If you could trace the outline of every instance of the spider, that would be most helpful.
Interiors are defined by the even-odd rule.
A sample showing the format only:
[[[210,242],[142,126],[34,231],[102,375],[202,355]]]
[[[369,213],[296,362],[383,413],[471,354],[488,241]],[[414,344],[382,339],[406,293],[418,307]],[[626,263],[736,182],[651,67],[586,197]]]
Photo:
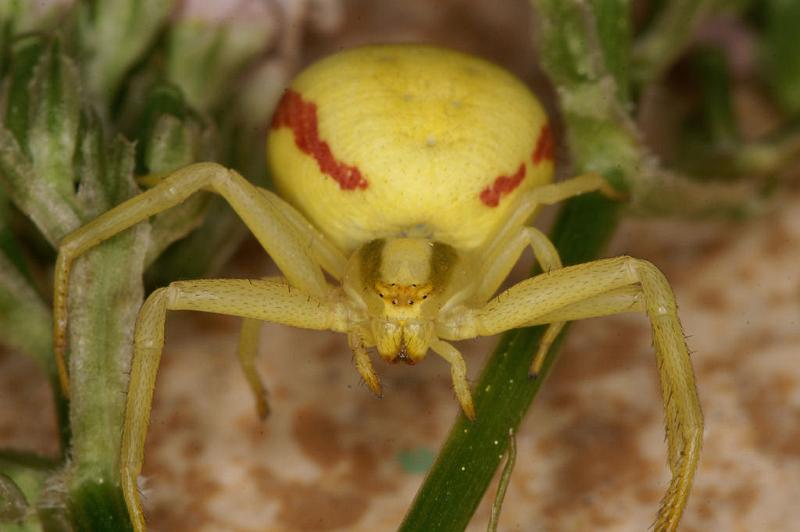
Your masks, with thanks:
[[[687,499],[700,452],[703,422],[691,364],[671,289],[662,273],[648,261],[622,256],[563,268],[555,247],[541,231],[527,224],[539,208],[590,191],[614,192],[598,174],[590,173],[559,182],[553,182],[554,136],[540,103],[520,81],[494,64],[458,52],[422,45],[388,45],[357,48],[329,56],[304,70],[285,91],[274,115],[267,150],[277,194],[254,186],[237,173],[214,163],[197,163],[174,172],[152,188],[114,208],[64,238],[56,263],[54,309],[56,355],[64,389],[69,390],[65,353],[69,274],[74,259],[95,245],[204,189],[219,194],[231,205],[285,276],[251,280],[219,279],[179,281],[154,291],[145,301],[137,319],[120,463],[123,493],[136,531],[146,530],[137,485],[168,310],[196,310],[244,317],[239,357],[263,418],[268,411],[265,389],[254,367],[259,321],[346,333],[359,375],[376,396],[382,391],[368,352],[373,346],[385,362],[416,364],[431,350],[450,364],[454,392],[466,417],[476,418],[463,357],[450,342],[537,324],[549,324],[530,371],[536,375],[552,342],[566,321],[643,310],[650,320],[665,406],[669,464],[673,475],[656,519],[655,530],[676,530]],[[492,297],[528,245],[544,272]]]

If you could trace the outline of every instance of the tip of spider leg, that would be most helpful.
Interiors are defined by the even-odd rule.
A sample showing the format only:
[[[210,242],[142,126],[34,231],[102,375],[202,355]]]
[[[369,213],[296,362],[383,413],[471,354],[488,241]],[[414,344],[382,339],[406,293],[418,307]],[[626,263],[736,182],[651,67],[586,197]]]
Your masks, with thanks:
[[[381,385],[376,382],[365,382],[368,387],[375,397],[379,399],[383,399],[383,394]]]
[[[370,390],[377,398],[382,399],[383,396],[382,389],[380,382],[376,375],[372,374],[367,378],[362,374],[362,382],[364,382]]]
[[[61,393],[65,399],[70,399],[70,383],[66,368],[58,367],[58,373],[60,388]],[[64,360],[64,356],[62,353],[60,360]],[[66,362],[63,363],[66,364]]]
[[[70,395],[70,389],[68,381],[66,382],[62,382],[61,387],[61,393],[64,399],[68,400],[71,398]]]
[[[528,379],[531,381],[537,380],[538,379],[540,375],[539,372],[533,370],[528,372]]]
[[[266,398],[260,398],[257,402],[256,406],[257,408],[257,414],[260,421],[264,421],[268,418],[271,413],[271,409],[268,402],[267,402]]]
[[[471,397],[465,398],[459,398],[461,409],[464,415],[471,421],[475,421],[476,417],[476,413],[474,404]]]
[[[474,410],[474,406],[468,410],[464,410],[465,415],[469,421],[474,422],[476,419],[476,414]]]

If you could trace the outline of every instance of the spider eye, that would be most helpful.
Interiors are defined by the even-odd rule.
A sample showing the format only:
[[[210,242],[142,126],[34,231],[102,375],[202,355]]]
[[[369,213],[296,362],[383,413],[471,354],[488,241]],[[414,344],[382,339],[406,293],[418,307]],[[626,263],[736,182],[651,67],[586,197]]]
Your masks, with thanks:
[[[384,294],[383,293],[379,293],[379,297],[383,298],[384,296]]]
[[[422,299],[425,300],[423,299],[427,299],[427,295],[423,295]]]
[[[408,302],[409,305],[413,305],[414,303],[415,302],[411,299],[409,299]]]
[[[395,305],[397,305],[398,301],[396,298],[392,300],[392,304]]]

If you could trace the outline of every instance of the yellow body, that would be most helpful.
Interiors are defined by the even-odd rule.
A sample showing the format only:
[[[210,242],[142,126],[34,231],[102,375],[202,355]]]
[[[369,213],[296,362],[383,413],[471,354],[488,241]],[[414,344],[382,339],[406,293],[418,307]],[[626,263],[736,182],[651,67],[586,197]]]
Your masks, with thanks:
[[[319,162],[296,146],[295,132],[289,127],[273,127],[268,143],[268,156],[277,190],[343,250],[350,251],[369,239],[404,235],[429,238],[463,249],[473,249],[488,241],[514,208],[517,199],[526,190],[552,181],[553,163],[548,158],[535,165],[532,158],[547,120],[541,105],[524,84],[503,69],[483,60],[454,51],[419,45],[390,45],[356,48],[323,59],[302,72],[288,87],[316,107],[319,135],[337,159],[360,170],[368,185],[362,189],[346,189],[320,169]],[[501,197],[495,207],[481,202],[481,193],[501,176],[512,176],[525,164],[525,177],[513,191]]]
[[[552,183],[552,137],[541,107],[520,81],[484,61],[455,52],[424,46],[375,46],[339,53],[308,68],[287,90],[275,114],[268,149],[276,183],[282,197],[253,185],[237,173],[214,163],[200,163],[177,170],[154,187],[117,206],[67,236],[60,245],[55,271],[54,318],[55,353],[65,392],[69,383],[65,361],[69,279],[73,260],[97,244],[204,189],[222,196],[247,225],[284,276],[267,279],[211,279],[175,282],[152,293],[142,306],[136,325],[120,461],[121,484],[136,532],[146,530],[137,485],[168,309],[223,313],[244,318],[239,356],[262,417],[268,412],[264,387],[255,368],[259,321],[346,333],[357,371],[372,391],[380,395],[380,383],[369,356],[372,347],[388,362],[420,363],[430,349],[450,365],[454,391],[467,418],[476,418],[464,358],[451,342],[537,324],[549,324],[530,368],[535,377],[549,347],[566,321],[633,311],[644,312],[650,320],[664,401],[671,480],[654,525],[655,532],[676,531],[691,486],[700,451],[703,422],[694,377],[673,294],[663,275],[651,263],[626,256],[563,267],[555,247],[541,231],[527,224],[538,207],[587,192],[608,189],[600,175],[590,174]],[[516,284],[497,296],[496,292],[524,250],[530,246],[544,273]],[[80,349],[80,338],[72,338],[72,346]]]

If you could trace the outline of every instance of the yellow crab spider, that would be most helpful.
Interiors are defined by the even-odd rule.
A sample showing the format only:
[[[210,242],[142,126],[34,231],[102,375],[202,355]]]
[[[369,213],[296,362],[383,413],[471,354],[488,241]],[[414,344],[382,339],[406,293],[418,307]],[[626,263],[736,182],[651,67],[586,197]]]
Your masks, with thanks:
[[[382,393],[367,350],[373,346],[386,362],[418,363],[430,349],[450,364],[454,391],[466,416],[475,418],[464,359],[451,342],[536,324],[550,324],[531,371],[535,374],[550,343],[566,321],[640,310],[649,316],[665,405],[669,463],[673,476],[656,519],[656,531],[675,530],[686,502],[699,456],[703,422],[690,361],[671,289],[661,272],[646,261],[621,256],[563,268],[556,250],[544,234],[527,224],[539,207],[607,187],[599,175],[589,174],[553,183],[553,135],[540,103],[518,79],[488,62],[453,51],[419,45],[367,46],[335,54],[309,67],[289,85],[275,113],[267,146],[278,194],[253,186],[236,172],[212,163],[195,164],[176,171],[152,188],[118,206],[63,239],[55,269],[55,348],[65,390],[68,383],[65,363],[68,279],[73,260],[88,249],[144,219],[178,204],[200,189],[215,192],[226,199],[278,266],[284,277],[253,280],[200,280],[175,282],[150,294],[137,319],[121,456],[122,488],[136,531],[145,530],[137,485],[168,310],[194,310],[245,317],[239,354],[262,416],[268,412],[264,388],[254,368],[259,319],[303,328],[346,332],[358,372],[374,394]],[[545,272],[492,297],[528,245]]]

